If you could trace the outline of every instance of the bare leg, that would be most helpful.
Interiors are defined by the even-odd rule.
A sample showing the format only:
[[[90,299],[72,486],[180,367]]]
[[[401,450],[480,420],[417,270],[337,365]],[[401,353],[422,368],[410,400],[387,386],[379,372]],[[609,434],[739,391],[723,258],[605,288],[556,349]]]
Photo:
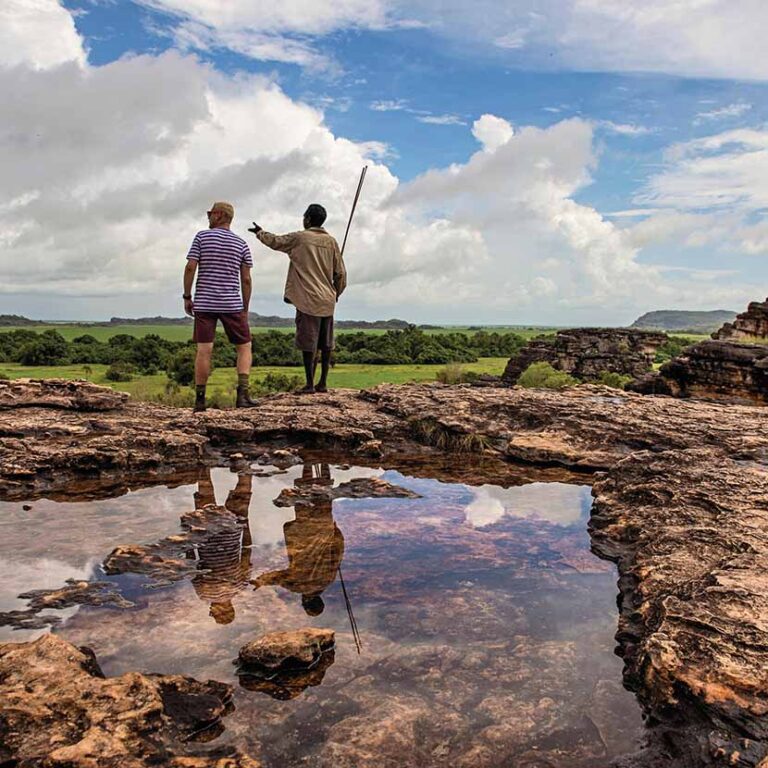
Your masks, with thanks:
[[[331,349],[323,349],[321,352],[321,376],[315,391],[322,392],[327,391],[327,379],[330,367],[331,353]]]
[[[236,346],[237,358],[237,371],[238,375],[250,375],[252,363],[252,349],[251,342],[247,342]]]
[[[302,391],[309,393],[314,392],[315,354],[315,352],[302,351],[306,383],[306,385]]]
[[[198,343],[195,364],[195,385],[202,386],[206,385],[211,371],[211,363],[213,343]]]

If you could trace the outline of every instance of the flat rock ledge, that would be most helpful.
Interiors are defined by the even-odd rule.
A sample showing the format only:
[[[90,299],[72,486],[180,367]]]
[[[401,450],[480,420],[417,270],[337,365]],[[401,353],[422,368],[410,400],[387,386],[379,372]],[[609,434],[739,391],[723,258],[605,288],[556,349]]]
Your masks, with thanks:
[[[73,768],[143,768],[151,764],[173,768],[258,768],[258,762],[233,750],[215,748],[203,742],[223,729],[222,720],[228,710],[232,693],[230,686],[212,681],[202,683],[186,677],[129,673],[113,678],[104,678],[92,652],[86,648],[77,648],[52,634],[29,643],[0,645],[0,679],[3,685],[0,700],[0,764],[25,768],[46,768],[56,766]]]
[[[647,749],[616,765],[692,768],[696,766],[768,767],[768,487],[768,409],[634,394],[592,385],[555,391],[423,384],[379,387],[363,392],[339,390],[316,396],[277,395],[246,411],[210,411],[202,415],[156,405],[128,402],[98,414],[38,403],[7,408],[0,429],[0,498],[17,498],[67,488],[76,478],[119,478],[127,473],[159,476],[165,469],[190,467],[220,450],[244,456],[268,446],[314,448],[343,447],[351,453],[375,442],[383,462],[406,451],[459,451],[542,466],[605,472],[595,483],[592,533],[595,552],[618,563],[620,598],[618,650],[625,660],[625,680],[641,701],[650,725]],[[288,698],[301,688],[265,691],[263,678],[253,688]],[[0,674],[0,701],[5,702],[10,679]]]
[[[291,670],[308,670],[317,664],[323,654],[333,649],[335,641],[335,632],[329,629],[303,628],[303,629],[270,633],[246,644],[239,650],[239,663],[249,669],[273,673]]]

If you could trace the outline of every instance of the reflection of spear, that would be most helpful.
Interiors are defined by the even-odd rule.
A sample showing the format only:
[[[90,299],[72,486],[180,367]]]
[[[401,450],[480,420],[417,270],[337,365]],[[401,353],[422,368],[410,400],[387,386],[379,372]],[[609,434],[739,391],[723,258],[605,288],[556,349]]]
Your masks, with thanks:
[[[357,203],[359,199],[367,171],[367,165],[362,170],[359,182],[350,214],[341,250],[341,255],[343,256],[347,239]]]
[[[360,635],[352,609],[351,602],[348,595],[343,578],[340,566],[339,566],[338,571],[346,607],[358,655],[361,653],[362,644],[360,639]]]

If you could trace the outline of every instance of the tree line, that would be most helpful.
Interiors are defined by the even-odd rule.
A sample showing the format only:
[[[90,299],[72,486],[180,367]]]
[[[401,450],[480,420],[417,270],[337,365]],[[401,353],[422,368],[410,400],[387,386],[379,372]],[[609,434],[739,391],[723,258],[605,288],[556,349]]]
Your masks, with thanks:
[[[26,329],[0,333],[0,362],[12,362],[30,366],[41,366],[105,364],[127,372],[151,374],[166,370],[177,380],[187,377],[173,374],[182,368],[187,369],[194,354],[193,342],[170,341],[155,334],[138,337],[120,333],[102,342],[87,333],[68,341],[54,329],[38,332]],[[362,332],[338,334],[336,338],[335,362],[369,364],[439,364],[473,362],[480,357],[508,357],[517,352],[526,342],[518,334],[481,331],[470,333],[452,332],[428,334],[413,325],[403,330],[396,330],[377,335]],[[268,331],[252,335],[253,365],[298,366],[302,364],[301,353],[295,349],[292,334]],[[213,362],[216,367],[230,367],[236,364],[236,350],[222,334],[217,334]]]

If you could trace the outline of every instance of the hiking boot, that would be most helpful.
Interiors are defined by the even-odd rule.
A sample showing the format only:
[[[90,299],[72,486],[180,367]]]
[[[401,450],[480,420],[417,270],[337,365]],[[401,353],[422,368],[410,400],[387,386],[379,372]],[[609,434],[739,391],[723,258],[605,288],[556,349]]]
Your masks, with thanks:
[[[195,402],[193,409],[193,413],[205,412],[207,409],[206,403],[204,398],[202,399],[198,398]]]
[[[247,386],[241,386],[237,388],[237,394],[235,406],[237,408],[247,408],[256,407],[259,403],[250,398],[249,390]]]

